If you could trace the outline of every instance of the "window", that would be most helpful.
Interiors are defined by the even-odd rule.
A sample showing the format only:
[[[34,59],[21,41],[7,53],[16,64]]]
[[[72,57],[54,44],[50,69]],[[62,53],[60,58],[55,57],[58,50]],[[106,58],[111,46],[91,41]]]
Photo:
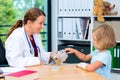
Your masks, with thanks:
[[[29,9],[33,7],[36,7],[42,9],[47,15],[47,9],[46,11],[47,7],[46,9],[47,5],[47,0],[0,0],[0,37],[4,43],[6,39],[6,36],[12,25],[16,23],[17,20],[22,19],[23,19],[25,12]],[[47,40],[48,42],[47,37],[47,26],[48,28],[47,21],[47,16],[46,14],[46,19],[44,31],[43,29],[42,32],[40,32],[42,38],[43,46],[44,44],[46,51],[47,49],[47,43],[48,45]]]

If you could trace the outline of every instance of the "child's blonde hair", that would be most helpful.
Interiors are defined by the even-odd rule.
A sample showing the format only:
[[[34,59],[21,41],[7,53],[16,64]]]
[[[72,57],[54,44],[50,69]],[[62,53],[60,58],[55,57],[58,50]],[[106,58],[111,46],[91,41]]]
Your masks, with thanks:
[[[98,43],[100,50],[111,48],[115,46],[116,45],[116,41],[114,32],[113,28],[109,25],[108,24],[104,24],[97,27],[98,28],[93,29],[93,34],[94,34],[96,38],[96,42]]]

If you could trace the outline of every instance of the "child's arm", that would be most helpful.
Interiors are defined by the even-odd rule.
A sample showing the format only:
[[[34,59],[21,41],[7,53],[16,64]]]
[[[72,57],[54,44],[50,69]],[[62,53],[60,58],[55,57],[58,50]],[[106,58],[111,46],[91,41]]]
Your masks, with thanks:
[[[96,71],[96,70],[104,65],[103,63],[99,61],[96,61],[92,64],[90,64],[82,62],[77,65],[77,66],[82,68],[88,71],[92,71],[90,72]]]
[[[90,71],[96,71],[96,70],[104,65],[103,63],[99,61],[95,61],[94,63],[86,65],[85,70]]]
[[[80,59],[84,61],[89,61],[91,59],[91,55],[87,54],[89,55],[86,55],[83,53],[75,49],[71,48],[65,48],[65,50],[68,54],[72,54],[73,53]]]
[[[97,60],[96,62],[95,60],[95,62],[91,64],[86,64],[88,63],[84,64],[83,62],[79,64],[79,67],[81,67],[86,70],[89,71],[94,71],[98,69],[99,68],[104,65],[103,63]],[[87,54],[89,55],[86,55],[75,49],[71,48],[65,48],[65,52],[66,50],[68,54],[72,54],[73,53],[80,59],[84,61],[88,61],[92,58],[91,55]]]

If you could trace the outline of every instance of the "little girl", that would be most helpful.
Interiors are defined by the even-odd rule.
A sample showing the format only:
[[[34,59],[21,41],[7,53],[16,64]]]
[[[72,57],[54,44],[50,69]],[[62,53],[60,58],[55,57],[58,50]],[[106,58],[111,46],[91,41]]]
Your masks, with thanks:
[[[105,24],[101,25],[98,27],[94,29],[93,28],[92,37],[93,38],[92,41],[93,45],[95,49],[94,51],[87,55],[84,55],[86,54],[80,52],[77,50],[71,48],[67,48],[64,50],[68,52],[68,54],[74,53],[79,59],[80,59],[84,61],[89,61],[90,59],[90,64],[82,62],[78,64],[78,66],[88,71],[94,71],[103,76],[107,78],[108,79],[110,78],[111,64],[111,54],[109,50],[107,49],[110,48],[111,48],[115,46],[116,45],[116,41],[114,32],[111,26],[107,25],[108,24]]]

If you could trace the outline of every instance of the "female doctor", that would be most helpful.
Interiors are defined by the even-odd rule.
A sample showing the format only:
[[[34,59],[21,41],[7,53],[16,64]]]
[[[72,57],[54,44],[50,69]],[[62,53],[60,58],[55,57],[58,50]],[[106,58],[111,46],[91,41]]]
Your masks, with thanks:
[[[13,24],[13,26],[8,34],[8,35],[7,39],[5,43],[6,51],[6,57],[8,62],[10,66],[29,66],[41,64],[41,63],[48,64],[50,57],[51,53],[49,52],[45,52],[45,51],[42,45],[41,41],[40,34],[39,34],[42,28],[43,30],[44,26],[45,18],[45,13],[39,9],[37,8],[32,8],[28,10],[25,15],[23,20],[18,20],[14,26]]]

